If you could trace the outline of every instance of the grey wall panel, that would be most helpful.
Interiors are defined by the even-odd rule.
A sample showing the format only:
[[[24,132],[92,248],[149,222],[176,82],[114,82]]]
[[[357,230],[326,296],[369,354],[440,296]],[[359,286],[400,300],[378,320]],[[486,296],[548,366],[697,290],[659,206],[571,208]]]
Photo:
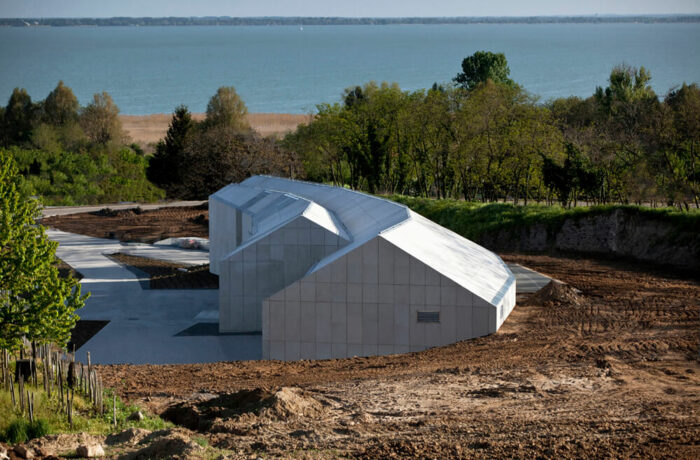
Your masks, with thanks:
[[[418,351],[488,334],[494,331],[501,320],[497,308],[437,272],[380,237],[343,255],[338,259],[290,286],[270,299],[271,308],[278,297],[283,302],[285,321],[294,323],[285,330],[285,341],[292,343],[284,356],[296,356],[298,347],[300,359],[325,359]],[[439,322],[418,322],[418,311],[439,313]],[[270,308],[270,341],[276,340],[273,312]],[[503,312],[507,309],[506,303],[514,296],[514,290],[504,297]],[[377,270],[366,274],[367,268],[376,261]],[[381,275],[389,267],[394,267],[392,276]],[[273,355],[274,347],[270,345],[269,357]],[[290,314],[299,317],[292,321]],[[297,298],[302,303],[297,308]]]
[[[227,283],[222,283],[220,290],[220,332],[241,332],[260,331],[262,327],[261,302],[278,292],[284,291],[287,302],[301,302],[301,285],[295,282],[306,275],[309,269],[325,256],[326,241],[333,246],[333,252],[348,242],[332,234],[327,238],[328,231],[302,216],[289,222],[284,226],[235,252],[219,264],[221,270],[226,272]],[[331,301],[332,296],[330,285],[304,283],[304,298],[316,301]],[[313,252],[314,243],[309,236],[312,233],[323,240],[322,252]],[[330,269],[320,276],[331,278]]]

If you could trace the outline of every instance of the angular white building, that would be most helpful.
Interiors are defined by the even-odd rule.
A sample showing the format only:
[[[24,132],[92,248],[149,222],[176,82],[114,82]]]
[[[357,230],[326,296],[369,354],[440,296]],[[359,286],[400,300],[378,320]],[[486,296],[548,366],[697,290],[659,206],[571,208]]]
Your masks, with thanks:
[[[493,333],[499,328],[515,304],[515,277],[497,255],[413,212],[403,205],[347,189],[266,176],[254,176],[241,183],[227,186],[210,197],[210,270],[220,276],[219,327],[221,332],[262,332],[263,358],[286,360],[339,358],[415,351]]]

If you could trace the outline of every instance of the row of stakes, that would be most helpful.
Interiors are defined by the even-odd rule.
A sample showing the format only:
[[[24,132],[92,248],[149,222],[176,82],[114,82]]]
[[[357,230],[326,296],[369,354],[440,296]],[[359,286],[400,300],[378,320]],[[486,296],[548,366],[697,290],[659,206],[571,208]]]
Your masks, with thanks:
[[[87,352],[87,365],[76,361],[74,352],[67,354],[53,350],[49,344],[39,345],[31,344],[33,359],[23,359],[23,350],[16,362],[14,376],[10,371],[10,353],[6,350],[2,351],[0,366],[2,376],[3,388],[10,393],[13,406],[19,408],[21,413],[27,415],[30,422],[34,422],[34,393],[27,388],[33,386],[37,389],[39,384],[37,369],[37,362],[41,367],[42,384],[44,390],[50,399],[54,393],[58,397],[60,408],[66,414],[71,428],[73,427],[73,405],[75,392],[87,396],[90,400],[97,414],[104,415],[104,389],[101,377],[91,364],[90,352]],[[112,424],[116,427],[116,395],[112,402]]]

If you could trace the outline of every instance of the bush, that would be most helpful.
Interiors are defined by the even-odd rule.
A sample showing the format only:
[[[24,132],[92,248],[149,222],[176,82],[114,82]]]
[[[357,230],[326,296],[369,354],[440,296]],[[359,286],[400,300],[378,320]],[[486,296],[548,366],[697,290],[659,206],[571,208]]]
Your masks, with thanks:
[[[147,160],[127,147],[111,152],[106,149],[94,149],[90,152],[76,153],[60,151],[55,152],[23,149],[12,147],[6,151],[13,156],[23,177],[20,187],[25,194],[40,196],[44,205],[79,205],[126,201],[140,201],[151,202],[164,198],[164,192],[153,185],[146,178]]]
[[[7,428],[3,436],[5,442],[11,444],[25,443],[28,439],[28,422],[23,419],[15,419]]]
[[[27,432],[28,439],[32,439],[42,437],[47,435],[51,433],[51,428],[48,420],[41,418],[36,418],[33,423],[30,423]]]
[[[46,419],[40,418],[35,419],[31,424],[27,420],[19,418],[12,421],[3,434],[2,437],[3,442],[10,444],[17,444],[24,443],[32,439],[38,438],[50,434],[51,430],[50,424]]]

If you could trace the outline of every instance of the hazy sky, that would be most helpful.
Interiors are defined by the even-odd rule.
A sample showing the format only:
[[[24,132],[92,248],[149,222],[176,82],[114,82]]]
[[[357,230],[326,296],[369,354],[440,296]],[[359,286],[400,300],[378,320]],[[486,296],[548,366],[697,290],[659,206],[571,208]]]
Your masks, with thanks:
[[[639,14],[700,13],[700,0],[481,0],[477,1],[467,0],[196,0],[0,0],[0,17],[88,17],[139,16],[332,16],[355,17],[460,16],[520,16],[543,15]]]

